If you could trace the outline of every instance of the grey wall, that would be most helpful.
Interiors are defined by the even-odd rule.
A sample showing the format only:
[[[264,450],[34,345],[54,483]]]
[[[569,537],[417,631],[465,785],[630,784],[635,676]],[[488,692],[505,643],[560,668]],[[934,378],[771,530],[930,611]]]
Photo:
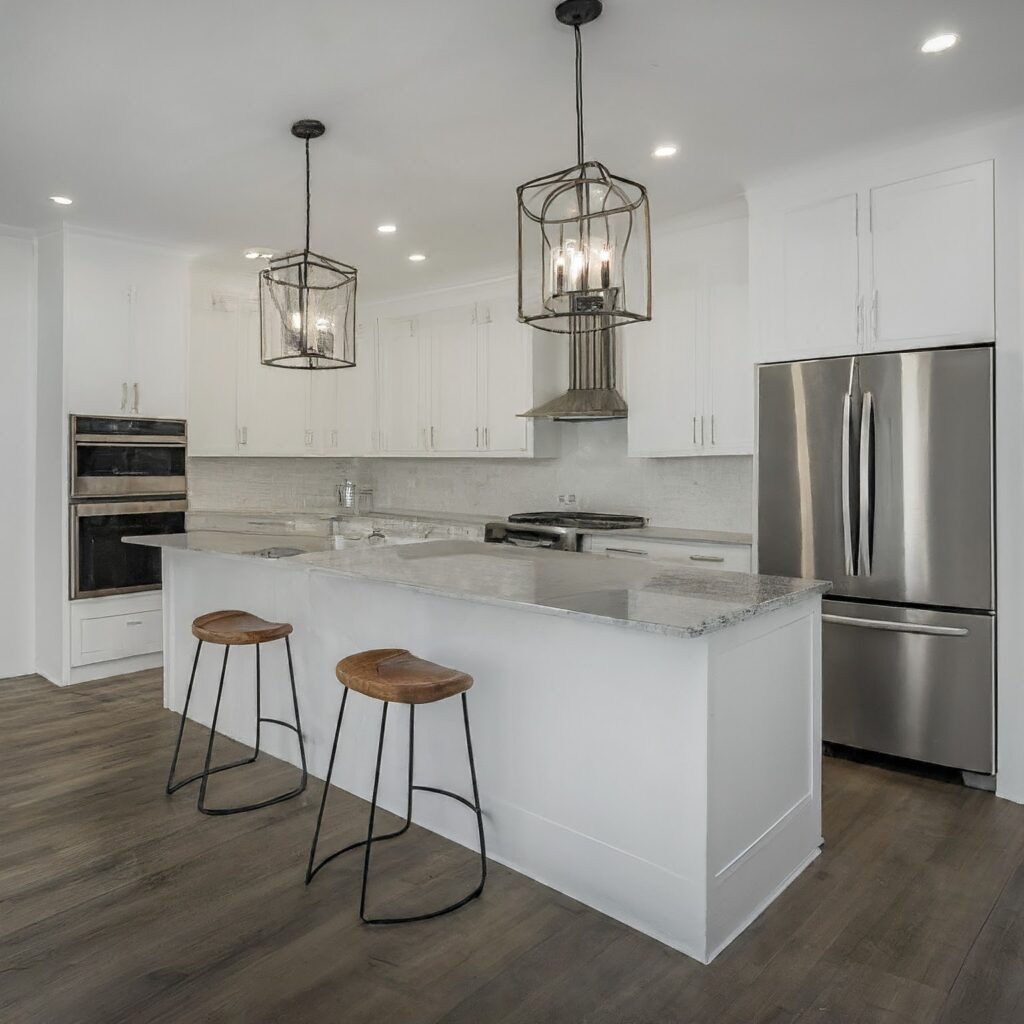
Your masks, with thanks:
[[[557,508],[558,495],[574,493],[580,508],[608,512],[627,512],[645,515],[656,525],[750,531],[752,519],[752,460],[748,457],[638,459],[626,457],[626,423],[560,424],[561,458],[538,460],[490,459],[321,459],[193,458],[189,463],[191,504],[194,509],[261,509],[298,510],[331,509],[337,506],[335,485],[347,477],[374,488],[376,508],[466,512],[499,517],[513,512]]]

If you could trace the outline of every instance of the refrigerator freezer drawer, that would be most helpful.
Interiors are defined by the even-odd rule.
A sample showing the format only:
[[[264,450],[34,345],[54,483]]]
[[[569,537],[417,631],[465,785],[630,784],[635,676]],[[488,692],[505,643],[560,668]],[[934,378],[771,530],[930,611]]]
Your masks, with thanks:
[[[823,738],[830,742],[985,774],[994,772],[994,615],[944,612],[827,599],[823,604]]]

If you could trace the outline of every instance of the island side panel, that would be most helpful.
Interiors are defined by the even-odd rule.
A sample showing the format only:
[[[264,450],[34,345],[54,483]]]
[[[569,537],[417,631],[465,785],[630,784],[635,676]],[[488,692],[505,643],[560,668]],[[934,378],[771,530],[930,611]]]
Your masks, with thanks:
[[[795,605],[748,621],[715,636],[711,645],[709,708],[708,962],[765,909],[821,851],[821,720],[820,595],[801,598]]]
[[[445,597],[320,571],[193,552],[174,552],[172,641],[175,651],[174,707],[181,707],[194,645],[188,627],[195,615],[217,607],[241,607],[295,624],[293,645],[310,769],[323,778],[342,692],[333,669],[339,659],[360,649],[398,646],[471,673],[476,681],[468,697],[490,856],[698,958],[706,946],[706,747],[707,639],[686,640],[603,623]],[[468,793],[469,783],[459,704],[449,701],[416,711],[416,782]],[[333,782],[362,797],[369,797],[381,705],[351,693]],[[391,707],[380,802],[395,812],[404,809],[408,709]],[[223,732],[244,740],[252,735],[251,651],[230,672],[220,721]],[[472,815],[459,805],[426,793],[416,796],[416,822],[468,846],[475,846]],[[219,660],[212,652],[197,686],[206,696],[194,704],[197,721],[209,722]],[[354,839],[366,823],[330,817],[327,834],[339,844]],[[266,745],[277,755],[297,761],[286,733]],[[280,690],[281,678],[273,674],[270,644],[265,665],[264,690]]]

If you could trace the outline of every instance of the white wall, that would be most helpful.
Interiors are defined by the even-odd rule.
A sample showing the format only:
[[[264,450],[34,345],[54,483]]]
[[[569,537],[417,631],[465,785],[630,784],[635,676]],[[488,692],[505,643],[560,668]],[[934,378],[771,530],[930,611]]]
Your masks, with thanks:
[[[0,351],[3,355],[3,370],[0,376],[0,478],[4,490],[0,509],[0,678],[29,673],[34,669],[34,568],[33,564],[34,526],[35,322],[36,253],[33,239],[0,227]]]

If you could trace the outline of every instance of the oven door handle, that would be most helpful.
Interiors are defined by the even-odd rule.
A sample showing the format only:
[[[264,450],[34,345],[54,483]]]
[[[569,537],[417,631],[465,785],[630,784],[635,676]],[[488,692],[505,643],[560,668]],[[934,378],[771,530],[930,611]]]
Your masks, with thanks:
[[[72,512],[75,518],[118,515],[129,515],[144,514],[154,512],[170,512],[187,511],[187,500],[182,499],[162,500],[114,502],[83,502],[72,505]]]

